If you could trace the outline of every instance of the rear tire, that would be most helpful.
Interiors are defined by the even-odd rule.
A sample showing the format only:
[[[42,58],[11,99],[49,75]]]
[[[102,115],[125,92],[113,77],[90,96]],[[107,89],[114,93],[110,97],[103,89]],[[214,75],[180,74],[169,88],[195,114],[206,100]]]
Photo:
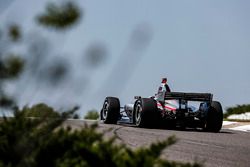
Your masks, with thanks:
[[[142,98],[138,100],[137,100],[134,107],[133,116],[133,120],[135,125],[142,128],[152,128],[156,126],[157,124],[157,106],[156,101],[150,98]]]
[[[222,107],[220,103],[221,102],[216,101],[212,101],[210,108],[207,115],[207,119],[205,125],[205,129],[206,131],[215,132],[219,132],[221,130],[223,121],[223,112]]]
[[[105,102],[104,100],[103,108],[101,110],[101,118],[105,124],[116,124],[119,118],[120,114],[120,102],[118,98],[114,97],[106,97]]]

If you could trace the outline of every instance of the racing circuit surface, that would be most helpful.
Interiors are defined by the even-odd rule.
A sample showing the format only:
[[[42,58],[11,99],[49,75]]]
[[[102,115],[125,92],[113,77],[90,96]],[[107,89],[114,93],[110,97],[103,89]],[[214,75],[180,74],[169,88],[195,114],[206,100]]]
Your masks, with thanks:
[[[236,166],[245,167],[250,166],[250,133],[248,132],[236,131],[223,128],[219,133],[211,133],[188,129],[184,131],[178,130],[154,129],[149,129],[137,128],[130,125],[112,125],[100,123],[99,124],[98,130],[102,131],[107,130],[111,128],[112,130],[106,134],[109,136],[116,136],[119,142],[125,143],[127,145],[133,148],[142,146],[146,146],[156,141],[165,139],[171,135],[175,135],[178,139],[177,143],[171,146],[164,151],[162,157],[171,160],[176,160],[184,162],[192,162],[195,160],[204,161],[205,166],[232,167]],[[85,123],[93,123],[93,121],[73,120],[67,120],[63,125],[70,126],[74,129],[78,129],[83,128]]]

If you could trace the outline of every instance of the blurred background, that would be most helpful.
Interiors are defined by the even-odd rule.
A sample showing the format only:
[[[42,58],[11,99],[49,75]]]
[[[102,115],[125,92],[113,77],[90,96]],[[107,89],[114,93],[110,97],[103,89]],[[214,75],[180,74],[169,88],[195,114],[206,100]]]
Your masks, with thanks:
[[[0,94],[7,94],[14,99],[19,106],[31,105],[43,102],[56,108],[69,108],[76,105],[80,106],[79,114],[83,115],[89,110],[101,108],[105,96],[118,96],[123,104],[133,101],[133,96],[138,95],[147,97],[155,94],[163,76],[167,77],[169,85],[172,91],[198,92],[209,92],[214,94],[214,99],[220,101],[224,108],[250,102],[250,68],[249,64],[250,58],[250,2],[241,0],[237,1],[232,0],[188,1],[167,1],[163,0],[142,2],[138,0],[119,1],[115,0],[105,1],[86,0],[80,1],[52,1],[44,0],[36,1],[28,0],[24,1],[18,0],[0,0],[0,57],[2,61],[17,55],[24,64],[19,76],[14,79],[5,80],[5,73],[1,74],[0,81]],[[54,20],[57,16],[60,20]]]

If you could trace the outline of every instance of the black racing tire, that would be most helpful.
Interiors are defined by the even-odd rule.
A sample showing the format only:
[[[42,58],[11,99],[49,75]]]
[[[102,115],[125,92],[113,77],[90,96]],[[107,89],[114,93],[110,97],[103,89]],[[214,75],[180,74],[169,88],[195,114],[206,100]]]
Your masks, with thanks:
[[[220,103],[221,102],[216,101],[212,101],[212,102],[207,114],[207,117],[205,125],[205,130],[211,132],[219,132],[221,130],[223,121],[223,112],[222,107]]]
[[[157,123],[157,104],[155,100],[151,98],[140,98],[142,99],[138,99],[135,103],[133,113],[133,120],[134,124],[138,127],[145,128],[152,128],[156,127]]]
[[[117,122],[120,116],[120,102],[118,98],[114,97],[106,97],[104,102],[103,107],[101,110],[100,116],[101,114],[101,121],[102,119],[105,124],[117,124]]]

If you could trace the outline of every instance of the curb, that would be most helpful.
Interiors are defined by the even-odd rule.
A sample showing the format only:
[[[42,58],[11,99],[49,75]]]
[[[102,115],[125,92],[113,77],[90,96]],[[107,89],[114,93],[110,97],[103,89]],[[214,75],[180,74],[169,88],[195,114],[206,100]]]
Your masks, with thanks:
[[[250,132],[250,122],[237,122],[227,121],[223,121],[223,127],[221,128],[225,129],[236,130],[241,131]]]

